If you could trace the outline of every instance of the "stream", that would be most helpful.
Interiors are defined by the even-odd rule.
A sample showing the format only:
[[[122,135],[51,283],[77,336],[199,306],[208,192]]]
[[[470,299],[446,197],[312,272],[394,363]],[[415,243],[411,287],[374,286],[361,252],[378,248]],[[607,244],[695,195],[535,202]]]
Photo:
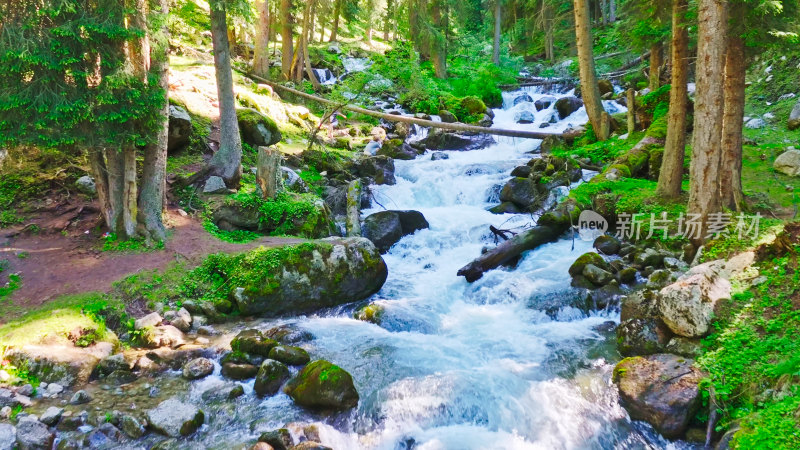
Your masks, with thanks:
[[[566,237],[527,253],[515,269],[493,270],[471,285],[455,272],[495,242],[488,227],[513,228],[535,223],[535,217],[523,214],[494,215],[485,209],[498,203],[498,191],[514,167],[528,162],[539,141],[498,138],[494,146],[469,152],[447,151],[448,159],[431,160],[430,152],[412,161],[396,161],[396,186],[372,186],[376,201],[389,209],[414,209],[423,213],[431,227],[401,239],[384,257],[390,271],[386,284],[371,300],[386,308],[381,326],[353,319],[354,304],[304,317],[230,325],[220,342],[244,328],[266,329],[285,323],[312,334],[314,339],[302,344],[315,359],[325,358],[352,373],[361,399],[356,409],[334,416],[317,415],[295,406],[285,393],[262,399],[253,394],[253,379],[245,384],[245,395],[234,401],[205,401],[203,394],[230,382],[221,377],[219,365],[211,376],[193,383],[182,379],[178,372],[148,381],[141,380],[113,393],[117,403],[142,410],[175,394],[203,408],[206,422],[194,436],[159,448],[243,448],[264,432],[294,422],[318,424],[321,443],[336,449],[432,450],[437,449],[590,449],[690,448],[687,443],[669,443],[645,424],[632,422],[620,405],[611,377],[617,355],[613,327],[620,317],[617,310],[586,312],[573,306],[579,293],[570,286],[569,265],[581,254],[591,250],[591,243]],[[505,107],[495,110],[494,127],[535,130],[554,113],[553,105],[537,112],[530,101],[513,106],[513,98],[525,92],[535,100],[546,95],[532,88],[505,94]],[[549,126],[545,131],[559,131],[587,121],[583,107],[570,116]],[[524,108],[535,114],[534,124],[517,124],[514,117]],[[152,444],[164,438],[150,434],[143,443]],[[376,204],[362,216],[383,209]]]

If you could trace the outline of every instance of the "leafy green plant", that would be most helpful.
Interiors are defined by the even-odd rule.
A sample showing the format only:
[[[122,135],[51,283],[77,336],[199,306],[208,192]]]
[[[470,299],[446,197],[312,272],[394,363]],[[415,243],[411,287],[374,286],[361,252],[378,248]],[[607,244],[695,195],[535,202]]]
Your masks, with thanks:
[[[158,241],[154,246],[148,246],[144,239],[137,238],[126,240],[119,240],[115,233],[108,233],[104,238],[102,251],[109,252],[139,253],[160,250],[164,250],[165,243],[162,241]]]

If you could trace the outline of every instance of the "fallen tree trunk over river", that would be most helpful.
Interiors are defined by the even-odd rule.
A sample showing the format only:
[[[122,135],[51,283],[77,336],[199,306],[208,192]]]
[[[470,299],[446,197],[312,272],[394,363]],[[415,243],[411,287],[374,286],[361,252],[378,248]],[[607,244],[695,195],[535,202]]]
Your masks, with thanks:
[[[465,277],[468,282],[472,282],[481,278],[484,272],[494,269],[513,260],[525,251],[531,250],[543,244],[554,241],[562,234],[564,228],[550,225],[538,225],[533,228],[517,235],[485,253],[459,270],[457,275]]]
[[[276,89],[291,93],[298,96],[321,103],[335,106],[339,106],[343,109],[369,116],[380,118],[388,121],[415,124],[422,126],[463,132],[480,133],[518,138],[539,139],[544,139],[550,136],[561,136],[561,133],[547,133],[531,131],[490,128],[459,123],[450,123],[438,122],[406,116],[382,113],[350,105],[346,105],[342,106],[330,100],[287,87],[252,74],[248,74],[249,77],[264,83]]]

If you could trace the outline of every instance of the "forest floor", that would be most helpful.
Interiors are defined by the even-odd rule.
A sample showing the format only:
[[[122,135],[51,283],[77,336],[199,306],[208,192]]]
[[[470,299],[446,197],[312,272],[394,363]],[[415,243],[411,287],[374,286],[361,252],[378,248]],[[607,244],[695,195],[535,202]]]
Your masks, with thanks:
[[[60,296],[90,291],[108,291],[114,282],[134,273],[156,269],[163,269],[174,262],[184,262],[190,265],[198,265],[206,255],[219,252],[229,253],[243,251],[261,246],[272,247],[305,241],[301,238],[263,237],[247,243],[235,243],[225,242],[210,234],[196,218],[182,215],[177,209],[170,209],[166,215],[169,237],[162,250],[103,250],[103,240],[90,230],[96,226],[97,214],[88,215],[70,228],[77,231],[66,233],[54,233],[44,230],[38,233],[20,233],[22,227],[6,229],[0,237],[0,259],[9,261],[8,272],[20,274],[22,280],[18,288],[0,304],[0,324],[5,322]],[[59,220],[57,213],[46,213],[36,219],[36,223],[46,223]]]

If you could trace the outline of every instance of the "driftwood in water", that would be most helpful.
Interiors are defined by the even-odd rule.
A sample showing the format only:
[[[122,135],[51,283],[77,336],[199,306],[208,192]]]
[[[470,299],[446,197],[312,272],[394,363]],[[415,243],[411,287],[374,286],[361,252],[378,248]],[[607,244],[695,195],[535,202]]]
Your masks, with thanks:
[[[523,252],[534,249],[543,244],[554,241],[560,236],[562,229],[547,225],[538,225],[538,226],[517,235],[485,253],[470,263],[460,269],[457,274],[465,277],[468,282],[473,282],[481,278],[485,272],[496,268],[509,262],[521,255]]]
[[[348,237],[361,237],[360,210],[362,188],[360,179],[351,180],[348,185],[346,197],[346,229]]]
[[[533,131],[513,130],[483,127],[458,123],[453,123],[437,122],[430,120],[419,119],[414,117],[382,113],[366,109],[351,105],[346,105],[342,106],[330,100],[293,89],[249,73],[248,76],[254,79],[269,85],[276,89],[294,94],[294,95],[325,104],[330,105],[361,114],[386,120],[388,121],[415,124],[422,126],[462,132],[487,134],[519,138],[540,139],[544,139],[550,136],[560,136],[560,133],[549,133]]]

